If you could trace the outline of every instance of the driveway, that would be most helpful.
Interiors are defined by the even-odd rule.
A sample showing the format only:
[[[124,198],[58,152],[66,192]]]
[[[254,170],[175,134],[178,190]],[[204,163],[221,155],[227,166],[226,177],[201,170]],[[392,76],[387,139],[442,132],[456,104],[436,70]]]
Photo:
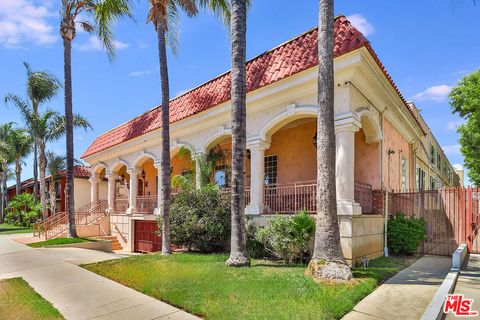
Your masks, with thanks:
[[[0,236],[0,279],[21,277],[25,280],[43,297],[54,305],[66,319],[129,319],[198,319],[198,318],[167,304],[88,271],[76,265],[82,261],[91,261],[113,257],[108,254],[106,255],[75,250],[75,254],[70,257],[64,248],[54,249],[34,249],[14,241],[8,236]]]

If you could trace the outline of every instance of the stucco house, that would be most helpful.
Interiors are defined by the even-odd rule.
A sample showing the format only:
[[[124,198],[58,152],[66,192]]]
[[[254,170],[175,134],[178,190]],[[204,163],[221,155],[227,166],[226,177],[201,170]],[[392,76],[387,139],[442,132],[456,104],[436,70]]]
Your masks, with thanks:
[[[75,194],[75,210],[85,205],[90,203],[90,187],[89,178],[91,174],[90,167],[79,165],[74,166],[74,187],[76,191]],[[47,202],[50,196],[48,192],[50,183],[55,183],[56,195],[57,195],[56,204],[57,211],[65,211],[65,204],[66,199],[65,194],[66,176],[66,170],[59,172],[59,179],[56,181],[52,181],[50,174],[46,176],[46,180]],[[21,193],[33,193],[33,178],[31,178],[21,182]],[[10,201],[16,194],[16,185],[13,185],[7,188],[7,200]],[[100,187],[100,197],[106,197],[107,189],[107,185],[105,181]]]
[[[428,148],[433,136],[415,106],[405,100],[368,41],[343,15],[335,18],[334,72],[335,76],[336,182],[342,244],[345,257],[350,264],[366,256],[371,258],[383,255],[383,203],[386,190],[410,189],[428,186],[417,183],[419,175],[416,171],[430,161],[418,148]],[[244,211],[258,224],[264,224],[272,214],[295,212],[304,209],[315,212],[316,147],[315,143],[317,108],[317,28],[308,31],[248,61],[247,67],[247,149],[246,172],[248,187],[246,191],[247,206]],[[156,235],[156,217],[160,149],[161,107],[156,107],[141,115],[97,137],[81,157],[91,165],[90,189],[91,203],[107,199],[111,234],[119,238],[125,251],[145,251],[158,250],[160,241]],[[216,164],[212,180],[228,190],[231,140],[230,105],[230,73],[227,72],[173,99],[170,105],[172,175],[198,171],[198,159],[215,150],[226,154],[225,161]],[[448,186],[458,183],[448,159],[441,153],[441,167],[446,166],[445,178],[451,174],[452,178],[442,180],[443,185]],[[99,190],[99,182],[108,179],[108,191],[106,197]],[[188,149],[191,157],[186,159],[181,149]],[[436,143],[436,152],[442,151]]]

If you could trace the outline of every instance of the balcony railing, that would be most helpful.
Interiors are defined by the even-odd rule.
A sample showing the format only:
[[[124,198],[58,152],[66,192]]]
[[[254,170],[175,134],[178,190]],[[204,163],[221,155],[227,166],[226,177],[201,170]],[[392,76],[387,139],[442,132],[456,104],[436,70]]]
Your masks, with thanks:
[[[116,198],[114,202],[114,212],[119,213],[125,213],[127,210],[129,206],[129,198]]]
[[[280,185],[266,186],[264,191],[265,211],[267,213],[292,213],[304,210],[310,213],[316,212],[316,181],[307,181],[286,185]],[[362,209],[362,213],[372,213],[372,186],[361,182],[355,182],[355,188],[354,195],[355,201],[361,205]]]
[[[156,207],[157,209],[157,195],[150,195],[146,196],[138,196],[137,199],[137,212],[143,214],[153,214],[155,209]]]

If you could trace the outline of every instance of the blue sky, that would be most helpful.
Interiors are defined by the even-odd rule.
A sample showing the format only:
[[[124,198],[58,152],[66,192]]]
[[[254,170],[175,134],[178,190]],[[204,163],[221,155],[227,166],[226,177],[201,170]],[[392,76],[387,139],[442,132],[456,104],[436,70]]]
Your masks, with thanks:
[[[346,14],[367,37],[406,98],[415,101],[452,163],[464,163],[459,149],[456,127],[461,122],[460,118],[451,114],[446,95],[452,86],[465,74],[479,68],[480,37],[478,31],[479,6],[469,0],[375,1],[336,1],[336,14]],[[115,61],[110,63],[95,38],[80,31],[74,41],[72,70],[73,78],[74,110],[89,118],[94,128],[93,132],[76,131],[75,152],[78,158],[96,136],[159,104],[161,98],[156,39],[153,27],[145,24],[147,0],[134,1],[135,21],[127,19],[120,21],[115,28],[118,49]],[[25,72],[22,62],[28,61],[34,70],[46,70],[63,79],[63,46],[58,30],[60,0],[0,0],[0,98],[7,93],[25,94]],[[173,97],[230,69],[229,42],[226,30],[217,18],[203,11],[199,16],[193,19],[181,16],[178,50],[177,55],[169,55],[170,89]],[[316,0],[289,1],[285,0],[254,0],[248,18],[247,48],[249,59],[315,26],[318,13]],[[21,119],[14,108],[5,106],[2,101],[0,105],[0,123],[12,121],[22,124]],[[63,91],[47,106],[63,112]],[[50,145],[49,149],[64,154],[64,139]],[[32,177],[31,156],[23,173],[23,178]]]

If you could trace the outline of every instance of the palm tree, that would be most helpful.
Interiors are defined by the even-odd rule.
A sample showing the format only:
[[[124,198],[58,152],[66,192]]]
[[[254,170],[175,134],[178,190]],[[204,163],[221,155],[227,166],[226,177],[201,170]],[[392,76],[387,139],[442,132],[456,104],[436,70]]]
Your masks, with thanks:
[[[317,213],[314,252],[307,270],[314,278],[327,278],[349,280],[352,276],[350,269],[345,263],[340,242],[339,226],[338,222],[336,198],[335,163],[335,156],[334,105],[334,80],[333,59],[334,37],[334,0],[319,0],[318,53],[319,68],[318,75],[318,104],[319,108],[317,124]]]
[[[56,213],[56,200],[57,196],[56,191],[55,184],[59,179],[61,171],[65,170],[66,166],[66,156],[59,156],[53,152],[49,151],[46,153],[47,171],[50,175],[49,189],[50,205],[50,209],[53,215]]]
[[[42,207],[42,214],[45,219],[46,207],[46,183],[45,179],[46,175],[46,160],[45,156],[47,143],[57,140],[65,134],[67,130],[66,117],[53,110],[46,110],[35,115],[30,111],[28,103],[20,97],[15,95],[7,95],[6,100],[8,102],[12,102],[20,111],[28,124],[32,132],[38,146],[38,153],[40,180],[40,200]],[[86,129],[91,127],[90,123],[84,117],[74,113],[73,118],[73,126]]]
[[[11,138],[13,131],[13,124],[11,121],[10,123],[0,124],[0,187],[1,191],[0,208],[0,223],[3,223],[5,214],[5,210],[7,203],[7,175],[9,170],[9,166],[13,160],[13,148],[11,142]]]
[[[157,38],[159,53],[159,57],[162,99],[162,128],[161,135],[162,141],[160,186],[159,191],[161,194],[160,212],[162,219],[162,254],[171,254],[170,229],[169,217],[171,188],[170,179],[170,147],[169,112],[169,85],[167,55],[167,38],[171,49],[175,52],[176,34],[176,22],[178,21],[179,9],[183,10],[190,17],[195,16],[198,12],[198,6],[207,7],[214,13],[224,16],[228,15],[228,2],[224,0],[149,0],[150,4],[150,8],[147,19],[147,23],[152,22],[157,33]]]
[[[33,140],[26,130],[22,129],[14,129],[11,135],[11,139],[12,153],[14,160],[15,164],[16,184],[16,195],[19,195],[21,192],[21,180],[22,166],[23,158],[27,157],[31,153],[32,149]]]
[[[63,40],[64,52],[64,81],[66,132],[66,150],[67,166],[66,170],[67,190],[67,206],[69,229],[69,237],[77,237],[75,224],[74,203],[74,186],[73,179],[74,157],[73,130],[74,120],[73,114],[72,97],[71,54],[71,44],[75,37],[77,22],[87,33],[95,33],[106,50],[110,59],[113,59],[115,52],[115,47],[111,28],[120,17],[127,16],[131,16],[129,0],[62,0],[61,20],[60,27],[60,33]],[[91,18],[91,21],[77,20],[80,18]]]
[[[246,24],[247,4],[247,0],[231,0],[231,53],[232,59],[231,82],[231,97],[232,145],[231,205],[231,243],[230,256],[226,264],[232,266],[249,266],[250,262],[246,253],[245,217],[244,213],[245,203],[245,166],[246,144]]]
[[[61,85],[59,80],[53,75],[47,72],[37,71],[32,71],[30,66],[28,63],[24,62],[27,74],[27,94],[30,100],[33,114],[38,115],[38,110],[40,105],[48,101],[56,95]],[[35,201],[37,200],[38,196],[38,146],[34,138],[34,148],[33,171],[34,189]]]

